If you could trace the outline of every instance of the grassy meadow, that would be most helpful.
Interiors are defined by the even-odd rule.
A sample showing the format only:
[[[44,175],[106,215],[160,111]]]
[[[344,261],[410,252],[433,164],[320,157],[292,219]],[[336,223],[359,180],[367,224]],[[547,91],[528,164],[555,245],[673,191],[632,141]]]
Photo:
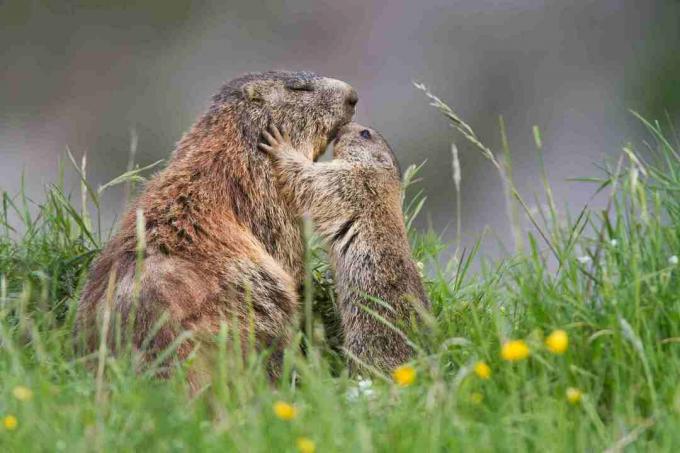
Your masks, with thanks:
[[[104,347],[89,357],[74,352],[71,324],[87,268],[108,236],[97,220],[102,191],[113,185],[139,183],[144,169],[132,170],[99,190],[87,182],[80,165],[64,166],[83,175],[81,192],[66,194],[61,182],[47,188],[42,200],[29,200],[22,194],[1,193],[0,225],[0,451],[283,451],[322,452],[419,451],[680,451],[680,148],[672,132],[641,118],[650,133],[645,145],[627,145],[613,161],[593,169],[594,177],[573,183],[588,184],[607,197],[605,209],[564,212],[556,203],[545,176],[541,199],[527,201],[514,190],[508,147],[494,154],[445,103],[428,93],[434,107],[450,121],[457,141],[468,140],[486,157],[506,186],[509,218],[517,244],[515,254],[499,261],[483,260],[476,270],[477,247],[467,251],[442,242],[436,232],[409,232],[416,258],[426,270],[425,282],[434,308],[425,328],[411,334],[418,358],[391,374],[352,378],[325,342],[317,320],[311,328],[301,328],[286,356],[282,380],[272,386],[264,373],[266,353],[250,356],[245,361],[224,352],[213,365],[214,384],[196,396],[189,393],[183,376],[189,364],[180,364],[167,382],[154,379],[152,370],[137,370],[134,352],[112,357]],[[309,278],[316,281],[315,291],[306,298],[306,305],[333,298],[322,249],[310,240]],[[408,170],[405,212],[409,226],[426,201],[418,189],[416,169]],[[459,187],[457,151],[453,148],[454,186]],[[534,130],[536,146],[540,156],[541,132]],[[532,224],[531,233],[521,233],[520,224]],[[441,255],[455,253],[445,265]],[[226,325],[220,336],[231,335]]]

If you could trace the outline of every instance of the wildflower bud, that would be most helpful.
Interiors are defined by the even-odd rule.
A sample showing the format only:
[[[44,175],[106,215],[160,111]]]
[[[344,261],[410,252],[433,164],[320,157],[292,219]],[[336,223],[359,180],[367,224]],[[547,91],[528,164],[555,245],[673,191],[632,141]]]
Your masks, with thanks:
[[[33,398],[33,392],[28,388],[24,386],[17,386],[13,389],[12,393],[15,398],[21,401],[27,401]]]
[[[294,419],[297,415],[297,411],[296,407],[291,404],[281,401],[277,401],[273,406],[273,410],[276,416],[280,419],[285,421],[289,421]]]
[[[577,388],[571,387],[570,387],[566,389],[566,395],[567,401],[571,404],[579,404],[582,399],[583,395],[582,391]]]
[[[403,365],[398,367],[393,371],[392,376],[395,382],[401,387],[406,387],[411,385],[415,380],[416,376],[416,372],[415,368],[409,365]]]
[[[530,351],[527,344],[522,340],[513,340],[505,342],[502,346],[501,353],[502,358],[507,361],[518,361],[526,359],[530,355]]]
[[[314,441],[306,437],[299,437],[296,441],[296,445],[300,453],[314,453],[316,450],[316,445]]]
[[[479,392],[474,392],[470,394],[470,402],[476,405],[478,405],[482,403],[484,399],[484,398],[483,394]]]
[[[474,364],[474,371],[475,373],[480,379],[487,380],[490,378],[491,374],[491,370],[489,366],[485,362],[481,361],[478,362]]]
[[[585,265],[591,262],[592,260],[593,259],[589,256],[585,255],[583,256],[577,257],[577,261],[582,264]]]
[[[18,425],[18,421],[16,417],[12,415],[9,415],[4,417],[2,421],[4,426],[7,430],[12,431],[16,429]]]
[[[546,338],[545,343],[548,350],[554,354],[562,355],[567,349],[568,347],[568,337],[567,333],[563,330],[559,329],[554,331]]]

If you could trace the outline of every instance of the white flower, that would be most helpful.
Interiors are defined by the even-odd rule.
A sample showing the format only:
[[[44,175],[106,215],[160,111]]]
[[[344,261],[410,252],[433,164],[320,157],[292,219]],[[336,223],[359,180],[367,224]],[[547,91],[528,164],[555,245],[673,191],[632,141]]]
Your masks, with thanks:
[[[577,257],[578,262],[582,264],[586,264],[592,261],[591,257],[586,255],[579,257]]]
[[[346,396],[348,400],[348,401],[352,402],[357,400],[359,396],[359,388],[357,387],[350,387],[347,391]]]
[[[360,379],[358,383],[358,388],[363,391],[370,389],[372,386],[372,380],[370,379]]]
[[[373,384],[371,379],[364,379],[360,375],[356,386],[350,387],[347,392],[347,398],[349,401],[353,401],[357,400],[361,396],[369,398],[374,395],[374,390],[372,387]]]
[[[616,247],[618,245],[618,241],[616,239],[612,239],[610,242],[610,244],[612,247]]]
[[[374,390],[372,387],[372,380],[370,379],[361,379],[358,383],[358,388],[361,393],[365,396],[369,397],[373,395],[374,394]]]
[[[677,255],[673,255],[668,258],[668,262],[669,264],[674,266],[678,264],[679,263],[679,259]]]

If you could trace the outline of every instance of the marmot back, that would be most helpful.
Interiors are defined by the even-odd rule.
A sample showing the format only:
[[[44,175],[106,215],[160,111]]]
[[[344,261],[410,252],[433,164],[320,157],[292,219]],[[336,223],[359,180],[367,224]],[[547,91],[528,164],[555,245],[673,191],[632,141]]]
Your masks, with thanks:
[[[399,165],[387,142],[376,131],[351,122],[340,130],[334,144],[334,160],[327,163],[314,163],[294,150],[285,137],[274,131],[274,135],[265,135],[270,145],[261,145],[273,158],[282,193],[289,197],[298,210],[311,216],[319,232],[327,240],[335,278],[346,350],[362,362],[388,371],[410,359],[413,351],[401,334],[395,331],[377,317],[383,318],[395,326],[417,317],[419,310],[430,308],[419,273],[411,254],[401,207],[401,186]]]

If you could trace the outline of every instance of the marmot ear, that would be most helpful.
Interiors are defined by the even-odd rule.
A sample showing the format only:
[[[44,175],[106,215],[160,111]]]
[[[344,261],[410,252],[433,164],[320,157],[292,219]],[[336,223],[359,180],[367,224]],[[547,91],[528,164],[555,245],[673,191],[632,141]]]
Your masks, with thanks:
[[[264,96],[262,87],[255,81],[251,81],[243,85],[242,90],[244,96],[247,100],[254,101],[264,101]]]

